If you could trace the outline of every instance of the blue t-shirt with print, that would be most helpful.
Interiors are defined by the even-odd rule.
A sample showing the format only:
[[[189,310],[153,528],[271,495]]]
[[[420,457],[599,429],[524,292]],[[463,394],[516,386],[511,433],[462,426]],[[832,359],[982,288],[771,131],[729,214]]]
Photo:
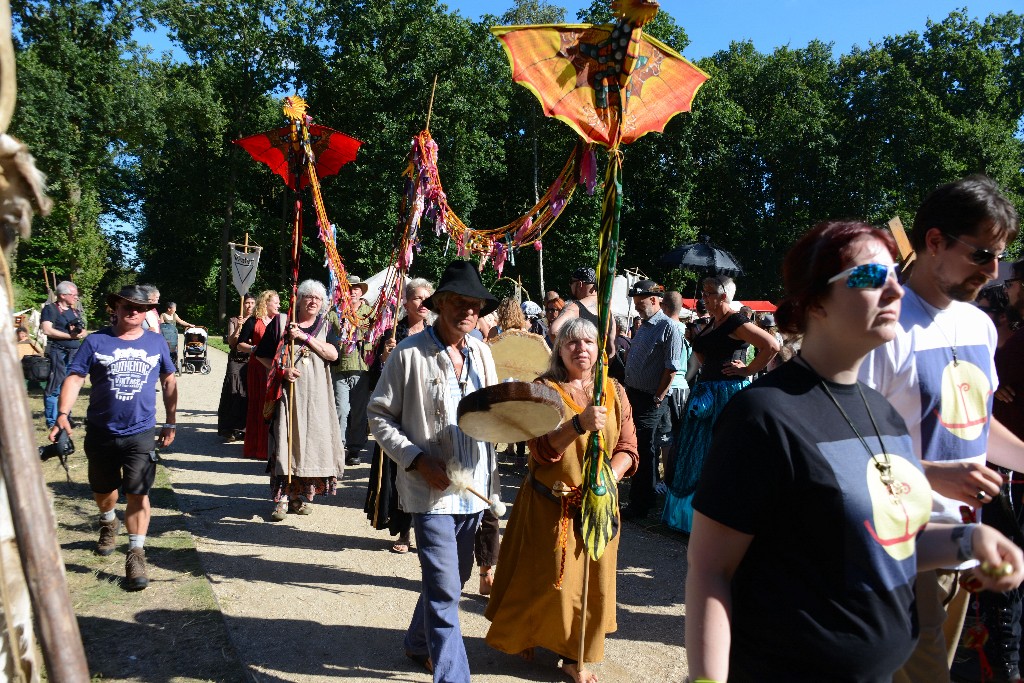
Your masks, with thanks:
[[[90,377],[92,388],[86,419],[89,428],[113,436],[127,436],[140,433],[156,427],[156,390],[158,377],[175,372],[167,344],[160,335],[142,334],[138,339],[128,340],[119,339],[112,328],[106,327],[86,337],[68,370],[69,374]]]

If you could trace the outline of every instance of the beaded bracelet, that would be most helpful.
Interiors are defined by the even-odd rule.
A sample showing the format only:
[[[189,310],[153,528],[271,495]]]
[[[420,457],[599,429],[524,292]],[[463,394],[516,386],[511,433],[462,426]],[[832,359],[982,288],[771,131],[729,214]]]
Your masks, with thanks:
[[[583,435],[587,433],[587,430],[584,429],[579,419],[579,415],[574,415],[571,421],[574,428],[579,435]]]

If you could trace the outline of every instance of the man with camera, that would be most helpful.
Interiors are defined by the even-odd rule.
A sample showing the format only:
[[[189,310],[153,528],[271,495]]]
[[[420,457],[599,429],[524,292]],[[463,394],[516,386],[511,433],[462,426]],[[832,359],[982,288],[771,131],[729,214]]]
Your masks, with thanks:
[[[56,422],[58,397],[69,366],[73,359],[85,334],[84,326],[78,314],[78,288],[73,282],[63,281],[56,286],[56,302],[46,304],[41,311],[40,331],[47,336],[47,356],[50,360],[50,372],[44,395],[44,410],[47,427],[52,428]]]
[[[141,287],[130,286],[108,296],[107,302],[115,315],[115,324],[88,335],[69,367],[61,392],[56,422],[50,433],[50,442],[56,442],[62,431],[73,434],[68,417],[88,374],[92,387],[86,418],[85,452],[87,457],[89,482],[100,513],[100,535],[97,547],[97,554],[109,556],[116,548],[120,524],[115,511],[119,488],[123,487],[127,500],[125,523],[129,537],[129,548],[126,560],[126,577],[128,590],[141,590],[148,586],[144,545],[150,519],[149,491],[155,479],[157,459],[154,446],[167,447],[173,442],[175,434],[177,392],[173,365],[166,342],[158,335],[145,333],[141,326],[146,313],[154,307]],[[158,374],[162,385],[166,420],[156,437],[156,381]]]

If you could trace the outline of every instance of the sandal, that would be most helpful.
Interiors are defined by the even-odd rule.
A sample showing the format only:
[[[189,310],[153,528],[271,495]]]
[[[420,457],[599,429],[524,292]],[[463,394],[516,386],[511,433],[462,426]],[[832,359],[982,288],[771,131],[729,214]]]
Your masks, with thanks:
[[[486,596],[490,595],[494,582],[495,571],[494,566],[485,566],[480,567],[480,580],[479,591],[481,595]]]
[[[409,545],[401,542],[396,542],[391,548],[391,553],[401,554],[405,554],[409,552]]]
[[[406,651],[405,656],[423,668],[429,673],[433,674],[433,665],[429,655],[423,654],[417,654]]]

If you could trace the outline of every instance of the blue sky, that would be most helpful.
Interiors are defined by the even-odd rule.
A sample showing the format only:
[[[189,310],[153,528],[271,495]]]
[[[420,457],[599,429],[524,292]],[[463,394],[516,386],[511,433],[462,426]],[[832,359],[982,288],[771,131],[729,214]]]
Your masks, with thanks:
[[[847,53],[855,44],[866,48],[870,42],[880,42],[885,37],[914,31],[923,32],[928,19],[941,22],[952,11],[965,8],[969,16],[982,19],[993,13],[1024,12],[1024,4],[1019,0],[864,0],[857,1],[815,0],[723,0],[698,2],[694,0],[661,0],[661,5],[688,33],[691,42],[684,55],[691,59],[698,59],[728,48],[731,41],[751,39],[759,52],[769,52],[778,46],[805,47],[813,38],[835,43],[835,55]],[[514,4],[509,0],[445,0],[446,4],[464,16],[474,19],[485,13],[499,16]],[[575,21],[577,10],[590,5],[590,0],[551,0],[551,4],[567,8],[567,22]]]

